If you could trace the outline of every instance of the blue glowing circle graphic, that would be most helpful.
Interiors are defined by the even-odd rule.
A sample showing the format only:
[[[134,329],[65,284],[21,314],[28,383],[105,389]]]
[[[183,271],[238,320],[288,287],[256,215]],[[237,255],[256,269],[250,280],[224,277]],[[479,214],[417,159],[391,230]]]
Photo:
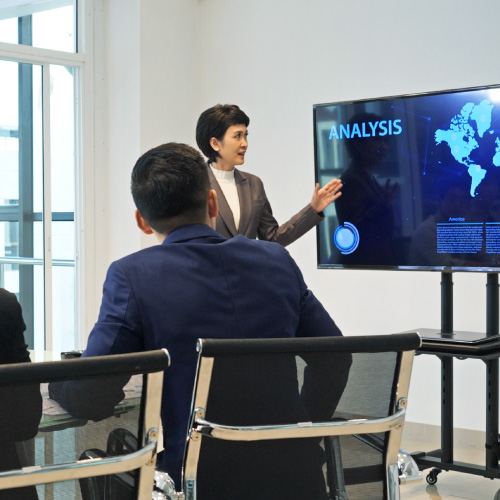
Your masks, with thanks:
[[[333,236],[333,241],[335,245],[341,253],[345,255],[353,253],[358,247],[360,238],[359,233],[356,227],[352,224],[348,222],[344,222],[344,224],[337,227]]]

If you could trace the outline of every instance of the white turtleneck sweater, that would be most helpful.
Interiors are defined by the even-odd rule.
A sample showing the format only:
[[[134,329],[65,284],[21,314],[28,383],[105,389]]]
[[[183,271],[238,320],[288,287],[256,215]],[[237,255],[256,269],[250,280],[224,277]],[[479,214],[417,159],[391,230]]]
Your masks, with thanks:
[[[240,218],[240,203],[237,189],[234,176],[234,169],[230,171],[224,171],[216,169],[211,165],[211,169],[224,195],[233,214],[236,229],[238,229]]]

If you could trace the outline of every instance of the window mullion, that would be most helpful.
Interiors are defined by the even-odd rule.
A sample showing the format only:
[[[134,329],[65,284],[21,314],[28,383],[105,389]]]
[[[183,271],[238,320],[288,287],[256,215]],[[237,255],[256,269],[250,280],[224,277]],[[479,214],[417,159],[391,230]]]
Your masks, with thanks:
[[[44,264],[44,306],[45,328],[45,349],[49,351],[53,350],[53,330],[52,299],[53,295],[52,290],[52,238],[51,175],[51,153],[50,126],[50,65],[45,63],[42,67],[42,93],[43,127],[43,225],[44,244],[43,246]]]
[[[34,257],[33,199],[33,66],[28,64],[19,64],[18,74],[19,118],[20,116],[18,133],[19,143],[19,186],[20,192],[17,218],[19,226],[19,255],[25,257]],[[19,267],[19,297],[22,304],[30,304],[23,309],[24,320],[27,327],[26,331],[25,340],[28,344],[34,346],[35,317],[34,310],[34,271],[32,266],[23,265]],[[31,16],[19,18],[18,25],[18,31],[19,43],[31,43],[32,35],[32,20]]]

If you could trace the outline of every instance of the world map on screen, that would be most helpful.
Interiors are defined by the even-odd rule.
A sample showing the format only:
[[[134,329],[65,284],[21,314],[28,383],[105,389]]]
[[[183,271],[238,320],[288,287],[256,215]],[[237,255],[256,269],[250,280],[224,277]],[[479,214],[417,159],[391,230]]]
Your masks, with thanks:
[[[491,165],[481,165],[471,158],[471,153],[475,150],[481,148],[482,141],[486,134],[493,134],[494,132],[491,128],[493,105],[489,100],[486,99],[477,104],[470,102],[464,105],[459,113],[454,116],[450,122],[450,126],[448,130],[438,129],[435,133],[435,143],[438,145],[444,142],[448,145],[451,154],[457,162],[467,167],[467,171],[471,179],[470,194],[473,198],[476,193],[476,189],[485,178],[489,168],[493,165],[493,167],[500,167],[500,137],[495,137],[495,147],[491,159]]]

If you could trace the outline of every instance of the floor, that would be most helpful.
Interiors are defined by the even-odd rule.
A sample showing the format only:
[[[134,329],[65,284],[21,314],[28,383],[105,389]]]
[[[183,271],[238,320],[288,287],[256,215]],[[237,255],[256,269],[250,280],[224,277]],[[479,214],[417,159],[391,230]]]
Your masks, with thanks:
[[[448,471],[444,471],[438,474],[436,484],[430,486],[425,479],[430,469],[426,469],[422,471],[422,480],[405,484],[400,486],[401,500],[498,500],[495,496],[500,489],[500,479],[488,479],[477,475]],[[484,452],[468,449],[462,449],[454,448],[454,460],[470,464],[484,465]],[[433,444],[403,440],[402,449],[409,453],[417,451],[430,451],[440,447]]]

